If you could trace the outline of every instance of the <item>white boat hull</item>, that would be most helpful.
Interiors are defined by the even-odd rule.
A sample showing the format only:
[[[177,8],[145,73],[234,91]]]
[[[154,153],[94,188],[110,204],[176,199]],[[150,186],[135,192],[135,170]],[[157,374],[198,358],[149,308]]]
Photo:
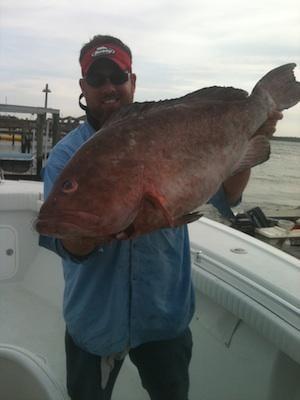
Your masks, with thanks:
[[[200,222],[190,225],[190,231],[193,260],[193,277],[196,290],[197,308],[192,324],[194,347],[190,373],[191,381],[190,400],[298,400],[300,395],[300,261],[252,238],[210,220],[203,218]],[[65,386],[64,324],[61,310],[63,287],[63,279],[60,259],[54,254],[38,246],[38,236],[32,227],[41,203],[41,183],[7,181],[0,184],[0,393],[5,393],[5,399],[34,400],[32,379],[37,379],[36,384],[43,386],[45,400],[67,400]],[[135,400],[150,399],[142,387],[135,367],[126,359],[115,388],[113,400]],[[32,371],[25,380],[21,367]]]

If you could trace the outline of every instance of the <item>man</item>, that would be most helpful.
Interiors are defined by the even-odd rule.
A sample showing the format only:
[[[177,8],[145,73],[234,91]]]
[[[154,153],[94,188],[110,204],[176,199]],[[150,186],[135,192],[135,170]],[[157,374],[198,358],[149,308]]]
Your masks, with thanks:
[[[62,257],[65,281],[64,302],[64,316],[66,324],[67,388],[72,400],[110,399],[114,384],[126,353],[137,367],[144,387],[152,400],[187,400],[189,385],[188,371],[192,349],[192,340],[189,324],[194,312],[194,295],[191,280],[191,266],[187,226],[164,229],[131,240],[117,241],[104,245],[91,238],[60,240],[42,236],[39,243]],[[132,103],[136,84],[136,76],[132,71],[131,50],[117,38],[98,35],[82,47],[79,60],[82,72],[80,87],[87,106],[80,105],[86,110],[87,121],[71,132],[53,148],[44,172],[45,197],[47,197],[57,177],[68,161],[83,143],[89,139],[103,124],[112,113],[124,105]],[[249,177],[249,170],[224,183],[216,200],[223,211],[239,199]]]

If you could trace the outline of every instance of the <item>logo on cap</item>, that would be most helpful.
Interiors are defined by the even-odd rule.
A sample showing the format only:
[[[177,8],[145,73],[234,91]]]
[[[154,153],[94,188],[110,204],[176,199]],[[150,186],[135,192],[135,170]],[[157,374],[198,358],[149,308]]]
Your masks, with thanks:
[[[109,48],[105,46],[101,46],[101,47],[96,48],[94,52],[90,55],[93,57],[102,56],[106,56],[115,54],[116,52],[113,48]]]

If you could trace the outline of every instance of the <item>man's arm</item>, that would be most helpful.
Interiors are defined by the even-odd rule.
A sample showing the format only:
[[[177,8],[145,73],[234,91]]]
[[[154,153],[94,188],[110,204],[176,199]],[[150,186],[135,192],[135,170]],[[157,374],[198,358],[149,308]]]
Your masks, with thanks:
[[[248,183],[251,173],[251,169],[247,169],[235,175],[230,177],[225,181],[223,183],[223,187],[227,201],[231,207],[238,203],[241,198],[242,194]]]

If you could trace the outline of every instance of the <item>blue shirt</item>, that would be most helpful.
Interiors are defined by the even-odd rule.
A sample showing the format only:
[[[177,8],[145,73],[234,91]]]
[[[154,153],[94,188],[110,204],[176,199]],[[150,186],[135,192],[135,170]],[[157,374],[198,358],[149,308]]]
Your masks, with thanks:
[[[68,331],[77,345],[88,352],[103,356],[123,351],[128,347],[132,348],[149,341],[169,339],[177,336],[188,327],[194,312],[194,294],[191,279],[191,263],[188,231],[186,226],[164,229],[131,240],[121,241],[113,241],[109,244],[97,248],[87,257],[82,259],[72,256],[64,249],[60,240],[44,236],[40,236],[40,245],[61,255],[65,282],[63,310]],[[43,172],[45,199],[47,197],[58,175],[80,146],[93,135],[94,129],[86,122],[65,136],[53,149]]]

